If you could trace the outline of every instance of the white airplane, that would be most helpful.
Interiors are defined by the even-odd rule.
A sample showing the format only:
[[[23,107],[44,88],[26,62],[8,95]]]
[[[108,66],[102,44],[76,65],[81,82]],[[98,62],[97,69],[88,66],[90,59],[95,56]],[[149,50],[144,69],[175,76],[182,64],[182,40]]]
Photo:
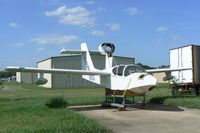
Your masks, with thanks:
[[[41,85],[47,83],[47,79],[43,78],[43,74],[45,73],[68,74],[78,74],[83,76],[81,77],[89,81],[103,86],[112,90],[130,91],[136,93],[145,93],[151,90],[158,85],[158,81],[157,80],[151,73],[166,72],[166,76],[163,80],[169,80],[173,78],[170,73],[173,71],[187,70],[192,68],[184,68],[172,69],[168,68],[164,69],[156,69],[146,70],[140,66],[132,64],[128,65],[121,65],[113,66],[113,60],[112,53],[114,52],[115,48],[113,44],[109,43],[104,43],[99,46],[99,51],[89,51],[87,47],[86,43],[82,43],[81,46],[81,50],[67,50],[63,49],[61,50],[61,54],[81,54],[81,56],[82,70],[62,69],[52,69],[42,68],[20,67],[9,67],[5,68],[9,71],[20,72],[31,72],[40,73],[40,78],[36,80],[36,85]],[[105,69],[103,70],[96,69],[93,64],[90,54],[90,53],[95,54],[99,54],[99,52],[103,55],[105,55]]]

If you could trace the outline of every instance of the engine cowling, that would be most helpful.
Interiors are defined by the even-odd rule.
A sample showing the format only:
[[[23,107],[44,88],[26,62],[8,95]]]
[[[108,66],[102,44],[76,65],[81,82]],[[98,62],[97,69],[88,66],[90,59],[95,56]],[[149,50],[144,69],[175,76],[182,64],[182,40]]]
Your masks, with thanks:
[[[104,43],[100,45],[99,48],[98,48],[100,53],[105,55],[106,53],[110,58],[112,55],[113,52],[114,54],[115,48],[114,44],[110,43]]]
[[[49,81],[47,79],[43,78],[39,78],[35,80],[36,85],[42,85],[47,83]]]

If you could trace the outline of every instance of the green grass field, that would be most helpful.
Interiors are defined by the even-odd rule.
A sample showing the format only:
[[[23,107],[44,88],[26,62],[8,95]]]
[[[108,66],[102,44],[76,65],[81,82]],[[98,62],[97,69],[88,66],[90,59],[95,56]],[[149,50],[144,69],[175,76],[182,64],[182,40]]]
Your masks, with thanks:
[[[66,108],[56,109],[52,109],[45,106],[45,104],[49,99],[50,97],[61,96],[65,97],[70,106],[71,105],[94,104],[99,104],[103,99],[102,94],[103,96],[103,91],[100,89],[48,89],[34,85],[30,84],[8,83],[4,83],[4,85],[0,86],[0,133],[61,133],[91,133],[98,132],[96,133],[108,132],[112,131],[101,126],[94,120],[86,117],[72,110]]]
[[[65,133],[63,132],[72,133],[91,133],[95,132],[99,133],[106,132],[113,132],[110,130],[105,128],[100,125],[94,120],[86,117],[72,110],[66,108],[56,109],[51,109],[45,106],[48,100],[53,97],[60,96],[64,97],[67,101],[69,105],[89,105],[100,104],[104,99],[104,89],[100,88],[88,89],[84,88],[84,89],[79,88],[71,89],[63,89],[47,88],[39,87],[35,85],[31,84],[13,83],[5,83],[0,86],[0,133],[21,133],[25,132],[38,133]],[[159,84],[159,86],[148,93],[147,93],[146,97],[147,101],[154,103],[158,103],[172,105],[194,108],[200,108],[200,97],[189,95],[171,96],[171,90],[169,84]],[[137,97],[136,100],[141,102],[142,98],[141,97]]]

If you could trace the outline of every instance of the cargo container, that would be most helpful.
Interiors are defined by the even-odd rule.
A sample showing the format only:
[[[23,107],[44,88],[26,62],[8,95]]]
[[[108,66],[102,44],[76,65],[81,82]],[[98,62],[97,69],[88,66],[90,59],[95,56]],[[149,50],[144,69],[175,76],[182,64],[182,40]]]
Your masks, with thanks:
[[[180,47],[172,49],[170,49],[170,68],[174,69],[175,68],[193,68],[189,70],[187,70],[175,71],[170,74],[175,77],[173,81],[170,81],[170,84],[175,84],[172,90],[173,95],[179,91],[184,92],[189,92],[194,94],[198,94],[199,93],[200,85],[200,46],[194,45],[187,45],[189,46]]]

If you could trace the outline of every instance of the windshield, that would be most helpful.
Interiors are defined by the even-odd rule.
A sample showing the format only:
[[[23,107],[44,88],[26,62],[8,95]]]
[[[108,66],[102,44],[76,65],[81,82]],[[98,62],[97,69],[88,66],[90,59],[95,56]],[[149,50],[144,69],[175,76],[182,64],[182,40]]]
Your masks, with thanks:
[[[138,72],[145,72],[145,69],[140,66],[134,65],[136,66],[127,66],[125,69],[124,75],[127,76],[133,73]]]
[[[118,76],[122,76],[123,75],[123,71],[125,66],[119,66],[118,69]]]
[[[125,67],[126,66],[116,66],[118,67],[114,67],[112,71],[114,75],[123,76],[123,71]]]

